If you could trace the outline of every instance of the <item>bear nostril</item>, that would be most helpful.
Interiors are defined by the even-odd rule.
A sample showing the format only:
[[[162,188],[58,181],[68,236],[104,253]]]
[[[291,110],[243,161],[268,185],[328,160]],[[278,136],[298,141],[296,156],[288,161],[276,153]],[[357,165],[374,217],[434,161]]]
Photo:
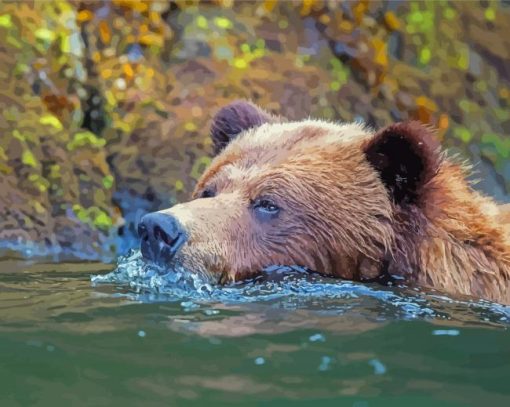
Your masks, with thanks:
[[[180,233],[177,233],[175,237],[173,238],[166,233],[161,227],[155,225],[154,230],[154,236],[157,240],[161,240],[166,244],[171,247],[175,246],[178,240],[181,235]]]
[[[186,240],[186,232],[175,217],[157,212],[149,214],[143,216],[139,225],[138,230],[141,240],[140,248],[143,256],[147,259],[162,262],[170,261],[175,255]]]
[[[168,236],[159,226],[155,226],[153,231],[155,239],[160,240],[161,240],[168,244],[167,242],[168,238]]]
[[[141,239],[145,241],[149,240],[148,239],[148,231],[146,226],[142,223],[141,222],[138,226],[138,234]]]

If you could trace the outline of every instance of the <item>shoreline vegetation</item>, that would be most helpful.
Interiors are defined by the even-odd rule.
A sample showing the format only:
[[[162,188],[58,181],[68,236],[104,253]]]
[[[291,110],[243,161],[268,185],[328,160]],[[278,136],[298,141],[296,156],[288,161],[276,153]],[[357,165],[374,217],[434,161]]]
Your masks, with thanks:
[[[337,121],[362,121],[375,128],[398,120],[415,119],[435,126],[443,145],[473,163],[479,189],[507,202],[510,182],[510,38],[506,32],[510,23],[510,4],[503,2],[397,2],[361,1],[344,3],[308,0],[292,2],[262,1],[256,2],[208,1],[167,2],[114,0],[110,2],[5,2],[0,5],[0,75],[4,86],[0,94],[0,255],[58,260],[93,260],[110,261],[136,244],[136,223],[143,214],[185,199],[211,158],[212,148],[208,135],[209,121],[217,109],[235,99],[247,98],[275,113],[297,120],[309,116]]]

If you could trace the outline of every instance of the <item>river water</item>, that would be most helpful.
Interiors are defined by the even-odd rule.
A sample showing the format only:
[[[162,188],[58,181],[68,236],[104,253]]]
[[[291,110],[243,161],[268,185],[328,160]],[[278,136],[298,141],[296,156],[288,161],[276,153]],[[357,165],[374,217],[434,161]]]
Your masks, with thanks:
[[[312,404],[361,407],[374,406],[510,406],[510,308],[465,298],[450,298],[438,293],[344,282],[307,274],[295,269],[271,270],[265,277],[242,284],[219,288],[176,271],[151,270],[142,265],[137,252],[120,260],[118,267],[94,263],[46,264],[9,260],[0,260],[0,406],[112,406],[227,405],[231,404],[280,406]]]

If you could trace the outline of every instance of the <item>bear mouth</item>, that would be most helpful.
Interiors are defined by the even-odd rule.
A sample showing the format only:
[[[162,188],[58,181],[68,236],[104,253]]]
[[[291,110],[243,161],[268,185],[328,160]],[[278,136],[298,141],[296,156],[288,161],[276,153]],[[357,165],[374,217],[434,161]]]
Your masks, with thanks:
[[[168,242],[164,239],[153,240],[147,239],[142,239],[140,247],[142,256],[145,260],[162,267],[168,266],[174,258],[186,241],[187,239],[184,234],[180,234]]]
[[[138,226],[138,232],[141,242],[140,247],[143,258],[159,265],[166,265],[172,260],[179,251],[187,239],[187,235],[183,227],[175,217],[158,212],[147,214],[143,216]]]

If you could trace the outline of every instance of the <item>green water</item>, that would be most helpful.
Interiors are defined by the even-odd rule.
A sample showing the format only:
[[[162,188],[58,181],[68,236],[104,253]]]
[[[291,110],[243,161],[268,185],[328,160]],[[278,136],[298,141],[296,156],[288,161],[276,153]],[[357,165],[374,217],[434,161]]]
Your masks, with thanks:
[[[314,299],[297,304],[284,298],[235,304],[216,302],[201,303],[161,297],[140,296],[124,286],[104,285],[92,287],[89,275],[110,271],[112,267],[98,264],[70,264],[50,265],[3,261],[0,266],[0,406],[117,406],[227,405],[231,404],[280,406],[291,405],[386,406],[510,406],[510,334],[505,323],[461,304],[437,305],[443,310],[432,317],[403,318],[391,305],[368,296],[353,296],[350,300]]]

